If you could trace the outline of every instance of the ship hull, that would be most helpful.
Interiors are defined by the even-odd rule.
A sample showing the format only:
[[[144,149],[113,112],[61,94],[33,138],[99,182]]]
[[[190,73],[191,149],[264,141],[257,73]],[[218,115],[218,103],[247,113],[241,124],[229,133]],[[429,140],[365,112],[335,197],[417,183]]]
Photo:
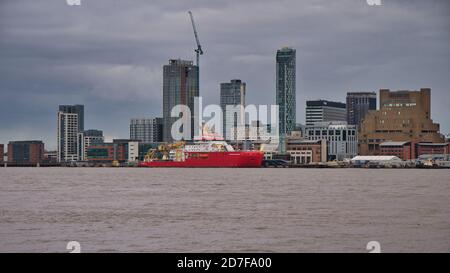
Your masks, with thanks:
[[[168,167],[191,168],[252,168],[261,167],[264,153],[255,151],[256,152],[186,152],[186,159],[182,161],[152,161],[139,163],[138,167]]]

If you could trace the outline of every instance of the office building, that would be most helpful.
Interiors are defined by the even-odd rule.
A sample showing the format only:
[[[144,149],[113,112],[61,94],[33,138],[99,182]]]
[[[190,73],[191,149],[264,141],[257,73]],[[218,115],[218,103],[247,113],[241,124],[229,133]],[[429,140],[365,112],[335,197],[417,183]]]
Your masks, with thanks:
[[[358,154],[358,142],[357,125],[349,125],[344,121],[335,121],[333,122],[319,122],[312,125],[306,126],[306,138],[310,140],[319,140],[323,139],[327,141],[327,149],[328,161],[332,161],[336,160],[341,161],[345,159],[352,158]]]
[[[128,162],[132,156],[133,157],[132,161],[135,161],[136,154],[136,144],[138,141],[131,139],[114,139],[113,142],[105,143],[88,147],[86,152],[87,156],[87,161],[93,164],[108,164],[116,162],[119,163],[123,163]],[[130,149],[133,155],[129,156]]]
[[[276,58],[276,103],[279,108],[279,128],[281,153],[284,153],[285,141],[285,137],[291,133],[294,129],[296,124],[296,49],[285,47],[277,51]]]
[[[33,164],[42,163],[44,156],[44,142],[36,140],[32,140],[30,141],[13,141],[9,142],[8,147],[8,162],[12,163],[25,164]]]
[[[220,83],[220,105],[222,109],[223,117],[223,126],[222,130],[223,138],[227,140],[237,140],[237,136],[232,134],[232,129],[238,126],[243,124],[246,90],[246,83],[243,83],[240,79],[235,79],[228,83]],[[237,111],[232,111],[231,108],[232,108]],[[227,112],[227,105],[229,110]]]
[[[131,119],[130,124],[130,138],[138,140],[142,142],[161,142],[163,134],[163,118],[144,118],[142,119]]]
[[[422,142],[433,143],[444,143],[444,136],[439,133],[439,124],[433,123],[431,116],[431,90],[426,87],[418,91],[399,91],[393,92],[388,89],[384,89],[380,90],[380,109],[376,111],[369,111],[360,126],[359,139],[359,153],[362,155],[380,155],[380,144],[387,141],[398,142],[410,141],[416,143]]]
[[[163,140],[166,142],[173,142],[173,138],[171,132],[173,123],[180,118],[178,117],[171,117],[171,110],[177,105],[186,105],[190,110],[191,117],[185,117],[185,123],[190,123],[191,127],[190,138],[192,139],[194,135],[194,98],[199,96],[199,68],[190,61],[183,60],[177,59],[179,60],[170,60],[168,65],[164,65],[163,70]]]
[[[78,160],[81,161],[86,161],[87,159],[87,151],[88,147],[98,145],[104,144],[104,140],[103,131],[99,130],[94,130],[90,129],[92,130],[86,130],[78,133],[77,138],[77,142]]]
[[[311,100],[306,102],[306,126],[311,126],[318,122],[348,121],[347,120],[346,104],[344,103],[324,100]]]
[[[350,125],[359,125],[369,110],[376,110],[377,104],[377,97],[375,92],[348,92],[346,100],[347,114],[347,123]]]

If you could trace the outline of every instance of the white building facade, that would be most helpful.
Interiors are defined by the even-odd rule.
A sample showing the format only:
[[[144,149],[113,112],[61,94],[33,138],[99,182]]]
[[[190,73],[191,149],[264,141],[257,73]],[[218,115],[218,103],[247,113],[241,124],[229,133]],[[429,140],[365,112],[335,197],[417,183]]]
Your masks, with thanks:
[[[99,145],[104,143],[104,139],[103,132],[99,130],[86,130],[88,131],[83,131],[78,133],[77,138],[77,144],[78,160],[81,161],[87,161],[87,151],[88,147],[96,145]]]
[[[332,161],[336,160],[341,161],[355,157],[358,153],[358,134],[356,125],[349,125],[344,121],[333,121],[329,122],[318,122],[313,125],[306,126],[306,138],[310,140],[318,140],[325,139],[327,142],[327,147],[328,161]]]
[[[77,142],[78,128],[78,114],[74,113],[66,113],[59,111],[57,114],[57,152],[58,162],[78,161]]]

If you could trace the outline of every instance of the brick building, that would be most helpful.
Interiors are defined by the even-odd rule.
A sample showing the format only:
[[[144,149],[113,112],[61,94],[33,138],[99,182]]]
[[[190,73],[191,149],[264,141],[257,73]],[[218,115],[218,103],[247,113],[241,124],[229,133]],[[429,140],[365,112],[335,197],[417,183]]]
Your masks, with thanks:
[[[414,159],[416,157],[415,154],[415,145],[408,141],[404,142],[385,142],[380,144],[380,155],[387,156],[396,156],[401,159],[405,161]]]
[[[324,139],[316,140],[312,140],[296,139],[288,138],[286,141],[286,153],[290,155],[291,162],[295,165],[301,165],[313,163],[322,163],[327,162],[327,141]]]
[[[439,124],[434,123],[431,117],[431,89],[425,88],[418,91],[402,91],[392,92],[387,89],[380,90],[380,108],[376,111],[369,111],[361,124],[358,136],[359,155],[381,155],[380,144],[384,142],[404,142],[409,141],[417,143],[421,142],[436,143],[440,143],[444,142],[444,138],[439,131]]]
[[[417,143],[416,146],[416,150],[417,156],[432,154],[449,154],[450,152],[450,143]]]
[[[34,141],[13,141],[9,142],[8,147],[8,162],[15,163],[29,164],[33,164],[42,163],[44,156],[44,143],[41,141],[32,140]]]

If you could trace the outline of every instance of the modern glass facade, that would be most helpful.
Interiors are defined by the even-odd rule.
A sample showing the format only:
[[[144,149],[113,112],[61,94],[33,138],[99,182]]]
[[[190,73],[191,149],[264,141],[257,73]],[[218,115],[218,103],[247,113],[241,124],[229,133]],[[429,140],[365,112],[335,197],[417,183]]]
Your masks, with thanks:
[[[313,101],[306,101],[306,126],[311,126],[318,122],[344,121],[348,120],[347,119],[346,105],[345,103],[329,101],[325,100],[317,100]]]
[[[359,125],[369,110],[376,110],[377,96],[375,92],[349,92],[346,99],[347,107],[347,120],[348,124],[353,125]]]
[[[223,137],[227,139],[231,139],[235,140],[238,136],[233,136],[232,132],[232,128],[235,128],[239,125],[238,120],[244,115],[243,111],[237,111],[239,112],[231,111],[226,112],[227,105],[232,106],[241,106],[245,107],[246,83],[243,83],[240,79],[235,79],[228,83],[220,83],[220,105],[222,109],[223,117],[223,127],[222,129]]]
[[[280,144],[281,152],[284,152],[284,142],[285,136],[290,134],[294,130],[296,122],[296,50],[291,48],[286,47],[277,51],[276,58],[276,103],[279,108],[279,120]]]
[[[192,61],[179,60],[170,60],[168,65],[164,65],[163,70],[163,140],[166,142],[173,142],[171,131],[173,123],[179,118],[177,117],[171,117],[172,108],[178,105],[184,105],[188,106],[191,112],[191,139],[194,137],[194,129],[194,98],[199,96],[199,70],[198,66],[195,66]]]
[[[130,139],[134,139],[143,142],[161,142],[163,133],[163,118],[149,118],[147,119],[131,119],[130,124]]]

